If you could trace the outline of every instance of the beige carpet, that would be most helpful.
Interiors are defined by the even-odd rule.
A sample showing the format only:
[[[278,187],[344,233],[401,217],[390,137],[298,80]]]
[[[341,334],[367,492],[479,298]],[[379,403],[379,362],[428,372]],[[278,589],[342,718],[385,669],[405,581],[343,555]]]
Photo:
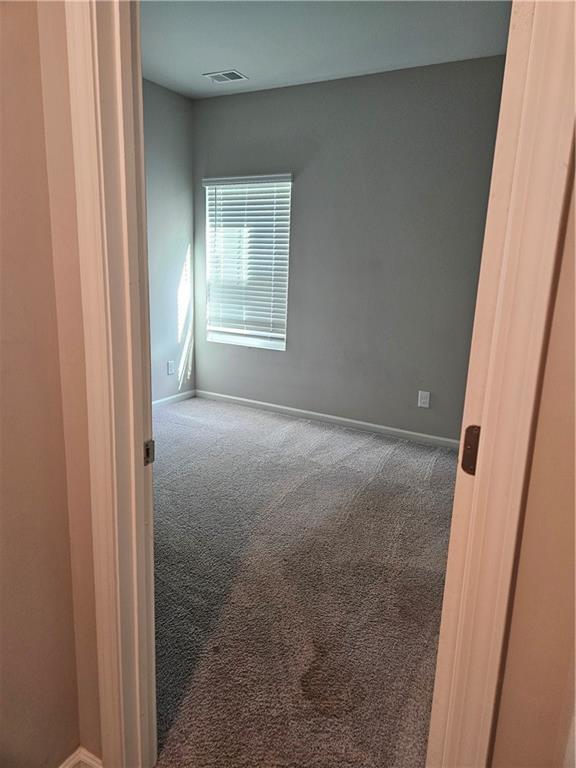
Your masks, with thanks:
[[[161,768],[410,768],[424,765],[456,460],[454,452],[222,403],[195,399],[156,408],[155,532],[158,706]]]

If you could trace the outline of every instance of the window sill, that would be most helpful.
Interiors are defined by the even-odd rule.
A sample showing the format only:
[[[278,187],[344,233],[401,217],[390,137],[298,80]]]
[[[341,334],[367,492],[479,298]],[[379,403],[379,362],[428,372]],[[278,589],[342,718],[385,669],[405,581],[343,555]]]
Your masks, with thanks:
[[[206,341],[210,342],[257,348],[279,351],[286,351],[286,343],[285,339],[273,339],[265,337],[260,337],[241,334],[207,331]]]

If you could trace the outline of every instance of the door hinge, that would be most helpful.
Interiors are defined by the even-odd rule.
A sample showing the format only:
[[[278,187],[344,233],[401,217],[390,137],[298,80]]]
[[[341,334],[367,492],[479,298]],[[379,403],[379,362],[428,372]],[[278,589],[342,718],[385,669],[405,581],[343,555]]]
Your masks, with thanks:
[[[153,463],[155,459],[155,442],[152,438],[144,442],[144,465],[146,466]]]
[[[480,434],[481,428],[477,425],[471,425],[466,428],[464,438],[464,445],[462,455],[462,460],[461,464],[463,471],[471,475],[475,475],[478,453]]]

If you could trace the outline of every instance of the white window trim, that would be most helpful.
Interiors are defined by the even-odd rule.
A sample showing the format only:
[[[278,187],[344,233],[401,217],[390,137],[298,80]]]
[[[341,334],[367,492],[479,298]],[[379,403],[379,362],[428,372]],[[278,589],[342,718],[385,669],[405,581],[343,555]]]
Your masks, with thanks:
[[[206,342],[265,349],[276,351],[286,351],[286,346],[288,311],[288,295],[286,296],[286,307],[284,317],[284,334],[278,334],[271,332],[249,331],[241,329],[217,328],[219,327],[206,328]],[[293,184],[293,173],[279,173],[278,174],[217,177],[206,177],[202,179],[202,185],[205,189],[216,187],[252,184],[283,183]],[[288,254],[286,280],[287,284],[286,291],[287,295],[289,284],[290,236],[288,242]],[[208,249],[206,241],[207,228],[205,234],[206,272],[208,269]],[[207,220],[208,212],[207,199],[205,195],[205,217]],[[292,211],[290,206],[289,228],[291,229],[292,217]]]
[[[249,183],[293,183],[293,173],[278,173],[280,174],[262,175],[234,176],[228,177],[206,177],[202,179],[202,187],[219,186],[224,186],[241,185]]]

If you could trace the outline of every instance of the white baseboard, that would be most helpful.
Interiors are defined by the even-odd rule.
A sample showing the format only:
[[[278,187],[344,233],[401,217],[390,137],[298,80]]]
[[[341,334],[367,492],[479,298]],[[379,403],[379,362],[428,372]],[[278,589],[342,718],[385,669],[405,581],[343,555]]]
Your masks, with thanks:
[[[102,761],[83,747],[80,747],[61,764],[59,768],[102,768]]]
[[[185,400],[190,398],[195,397],[195,390],[186,390],[188,391],[181,392],[171,396],[152,401],[152,405],[174,402]]]
[[[195,396],[201,398],[229,402],[249,407],[261,409],[301,418],[316,420],[354,429],[388,435],[397,438],[425,444],[458,449],[459,445],[458,440],[385,426],[327,414],[304,410],[292,407],[275,404],[229,395],[200,390],[195,390]]]

